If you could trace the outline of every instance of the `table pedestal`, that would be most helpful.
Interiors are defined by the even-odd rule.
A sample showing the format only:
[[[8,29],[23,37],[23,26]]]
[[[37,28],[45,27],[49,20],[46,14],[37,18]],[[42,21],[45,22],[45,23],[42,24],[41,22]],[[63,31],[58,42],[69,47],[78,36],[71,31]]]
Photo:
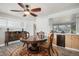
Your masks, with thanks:
[[[31,47],[28,48],[28,50],[30,50],[32,52],[39,52],[39,45],[38,47],[37,43],[33,43]]]

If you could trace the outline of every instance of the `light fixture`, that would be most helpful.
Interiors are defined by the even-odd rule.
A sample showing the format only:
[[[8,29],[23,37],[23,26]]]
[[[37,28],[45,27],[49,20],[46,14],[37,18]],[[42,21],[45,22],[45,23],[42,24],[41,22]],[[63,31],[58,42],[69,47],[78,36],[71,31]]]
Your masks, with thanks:
[[[27,11],[25,11],[24,13],[25,15],[29,15],[31,14]]]

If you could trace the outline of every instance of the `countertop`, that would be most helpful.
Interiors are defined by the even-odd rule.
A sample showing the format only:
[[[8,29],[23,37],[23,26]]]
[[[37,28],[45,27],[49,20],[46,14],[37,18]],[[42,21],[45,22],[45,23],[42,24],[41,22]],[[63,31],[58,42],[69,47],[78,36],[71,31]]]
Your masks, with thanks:
[[[69,33],[53,33],[56,35],[79,35],[79,33],[75,34]]]

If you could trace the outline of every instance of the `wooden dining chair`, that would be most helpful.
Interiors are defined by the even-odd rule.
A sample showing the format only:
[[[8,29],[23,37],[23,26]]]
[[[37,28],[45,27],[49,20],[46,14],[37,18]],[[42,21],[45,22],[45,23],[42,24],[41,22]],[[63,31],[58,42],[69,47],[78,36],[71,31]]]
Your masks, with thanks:
[[[41,39],[43,39],[45,35],[44,32],[41,31],[37,33],[38,37]]]
[[[49,56],[54,55],[58,55],[58,53],[56,49],[54,48],[52,44],[53,44],[54,36],[54,34],[50,32],[48,35],[48,39],[47,43],[43,44],[40,45],[40,49],[44,49],[45,51],[45,48],[48,52],[48,54]],[[51,53],[52,51],[52,55]]]
[[[25,40],[27,40],[28,39],[30,35],[29,32],[22,32],[21,36],[22,34],[21,38]],[[24,47],[25,45],[25,41],[23,45]],[[28,44],[27,45],[28,47]]]

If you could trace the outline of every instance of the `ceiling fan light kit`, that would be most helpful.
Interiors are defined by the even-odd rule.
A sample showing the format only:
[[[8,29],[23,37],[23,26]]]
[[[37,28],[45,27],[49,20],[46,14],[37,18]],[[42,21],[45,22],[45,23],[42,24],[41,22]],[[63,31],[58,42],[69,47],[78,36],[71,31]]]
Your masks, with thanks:
[[[11,10],[9,11],[18,12],[23,12],[25,14],[22,16],[26,17],[24,16],[30,15],[35,17],[39,16],[34,13],[35,12],[40,12],[41,10],[41,8],[35,8],[31,9],[30,10],[29,5],[25,5],[22,3],[18,3],[18,5],[22,8],[24,9],[22,10]]]
[[[27,11],[25,11],[24,14],[29,15],[31,14]]]

